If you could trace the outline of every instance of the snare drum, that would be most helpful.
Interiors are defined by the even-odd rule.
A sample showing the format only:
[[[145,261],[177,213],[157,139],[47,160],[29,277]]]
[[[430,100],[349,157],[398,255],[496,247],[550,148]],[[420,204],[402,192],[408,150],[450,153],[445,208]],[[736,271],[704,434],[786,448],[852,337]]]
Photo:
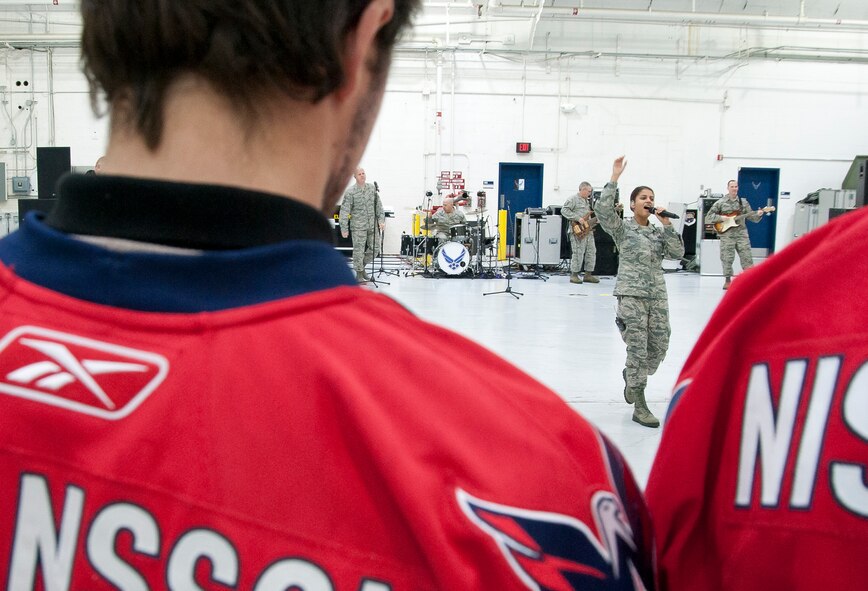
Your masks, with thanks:
[[[446,242],[435,249],[434,256],[434,264],[436,268],[448,275],[459,275],[465,272],[469,268],[470,258],[471,258],[467,248],[462,244],[458,242]]]

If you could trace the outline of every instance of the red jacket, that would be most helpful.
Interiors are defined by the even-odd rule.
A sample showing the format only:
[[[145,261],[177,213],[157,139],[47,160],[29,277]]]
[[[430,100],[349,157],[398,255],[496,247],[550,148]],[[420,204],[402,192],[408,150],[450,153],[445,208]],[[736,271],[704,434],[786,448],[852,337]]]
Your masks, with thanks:
[[[662,586],[673,591],[729,589],[743,591],[850,589],[868,589],[868,569],[864,563],[868,542],[868,318],[868,258],[863,253],[868,233],[868,210],[863,208],[808,234],[736,280],[707,325],[682,371],[646,491],[658,539]]]

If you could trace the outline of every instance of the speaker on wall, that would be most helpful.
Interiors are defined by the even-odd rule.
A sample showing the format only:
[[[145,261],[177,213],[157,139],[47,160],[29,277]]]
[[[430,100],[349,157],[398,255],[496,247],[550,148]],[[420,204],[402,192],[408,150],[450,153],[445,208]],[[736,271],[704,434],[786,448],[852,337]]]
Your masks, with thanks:
[[[38,196],[40,199],[55,198],[55,194],[57,183],[61,176],[71,170],[70,147],[37,147]]]

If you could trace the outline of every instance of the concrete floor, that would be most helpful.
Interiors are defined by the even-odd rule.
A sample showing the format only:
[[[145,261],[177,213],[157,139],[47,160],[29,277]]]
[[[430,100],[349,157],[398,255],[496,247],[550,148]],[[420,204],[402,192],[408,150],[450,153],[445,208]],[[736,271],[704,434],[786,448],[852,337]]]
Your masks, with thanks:
[[[559,393],[570,406],[597,425],[623,452],[642,487],[646,482],[663,430],[645,428],[631,421],[632,408],[624,402],[621,373],[625,359],[625,346],[614,323],[616,301],[612,294],[616,278],[602,276],[599,284],[571,284],[567,274],[553,274],[545,281],[514,276],[510,283],[513,291],[525,293],[520,299],[506,293],[483,296],[487,292],[504,290],[508,284],[506,278],[471,278],[469,274],[440,278],[406,275],[406,270],[397,275],[380,275],[391,285],[369,286],[399,301],[422,318],[452,329],[496,352]],[[673,272],[666,275],[672,332],[668,354],[658,372],[649,378],[646,394],[650,409],[662,421],[678,374],[700,333],[723,295],[722,278],[683,272]],[[441,356],[432,351],[432,364]],[[455,352],[460,364],[461,353]]]

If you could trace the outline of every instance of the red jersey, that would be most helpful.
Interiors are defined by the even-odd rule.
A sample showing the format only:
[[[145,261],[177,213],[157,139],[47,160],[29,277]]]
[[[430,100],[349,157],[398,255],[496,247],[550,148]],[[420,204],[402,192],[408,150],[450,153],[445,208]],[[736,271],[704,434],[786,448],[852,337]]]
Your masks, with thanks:
[[[190,257],[115,251],[87,244],[53,231],[34,217],[0,245],[0,363],[0,544],[1,584],[10,589],[234,589],[323,591],[652,589],[654,584],[653,543],[643,500],[620,454],[554,393],[492,353],[455,334],[422,321],[390,299],[354,286],[345,261],[329,244],[292,241],[242,252],[206,253]],[[107,304],[105,298],[123,302],[130,284],[154,294],[185,292],[190,302],[274,288],[289,276],[300,293],[237,306],[204,305],[199,312],[146,311]],[[269,271],[267,283],[238,284],[236,272],[255,278],[252,270]],[[64,291],[95,289],[92,302],[38,284],[62,285]],[[196,279],[213,281],[197,294]],[[88,280],[66,277],[77,268]],[[40,266],[28,261],[39,252]]]
[[[674,591],[731,589],[745,591],[840,589],[868,589],[868,570],[863,563],[868,543],[868,297],[868,259],[860,254],[868,228],[868,210],[863,208],[808,234],[735,281],[699,339],[682,372],[646,491],[658,538],[662,586]]]

